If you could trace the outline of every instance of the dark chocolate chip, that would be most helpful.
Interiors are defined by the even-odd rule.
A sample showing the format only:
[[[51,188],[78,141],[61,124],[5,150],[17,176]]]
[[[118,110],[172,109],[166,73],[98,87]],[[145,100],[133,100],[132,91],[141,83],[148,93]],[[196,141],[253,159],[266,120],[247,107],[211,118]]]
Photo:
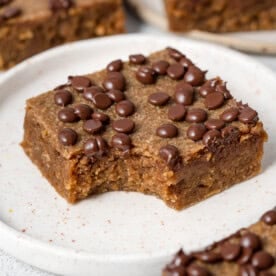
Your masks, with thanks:
[[[140,54],[134,54],[136,55],[131,55],[129,56],[129,60],[130,64],[140,65],[145,63],[146,61],[146,59],[144,55]]]
[[[240,112],[240,113],[238,117],[239,121],[243,123],[247,123],[247,124],[256,122],[258,115],[256,111],[251,108],[247,107],[243,108]]]
[[[205,126],[210,130],[215,129],[219,130],[223,128],[225,125],[224,121],[219,119],[209,119],[205,122]]]
[[[211,86],[209,81],[208,81],[202,85],[199,89],[199,94],[203,97],[205,98],[208,94],[215,92],[216,92],[215,89],[216,88]]]
[[[115,60],[108,64],[106,69],[108,70],[106,71],[113,72],[118,72],[122,70],[123,64],[122,60],[120,59],[116,60]]]
[[[8,4],[12,2],[14,0],[0,0],[0,7]]]
[[[170,168],[172,169],[176,167],[180,162],[180,158],[178,149],[175,146],[171,145],[167,145],[160,148],[159,153],[160,157],[164,160],[169,167]]]
[[[216,90],[216,91],[221,93],[223,94],[225,99],[231,99],[232,97],[232,96],[229,90],[227,89],[226,84],[227,83],[219,83],[218,85],[217,83]]]
[[[73,130],[69,128],[65,128],[60,131],[59,132],[58,136],[60,143],[64,145],[65,146],[71,146],[75,145],[78,139],[78,137],[77,133]]]
[[[130,101],[129,100],[125,100],[116,104],[115,111],[116,109],[117,114],[122,117],[126,117],[131,115],[135,112],[135,108],[134,104]]]
[[[251,260],[251,264],[258,269],[262,270],[267,269],[268,269],[273,266],[274,262],[274,258],[268,253],[264,251],[257,251],[253,256]]]
[[[8,7],[6,8],[5,8],[1,16],[2,16],[4,20],[7,20],[18,16],[21,15],[22,11],[20,8],[16,7]]]
[[[57,90],[54,97],[55,103],[60,106],[64,106],[63,107],[68,105],[68,104],[72,103],[73,97],[71,93],[72,92],[70,92],[66,90]]]
[[[189,66],[194,66],[193,62],[189,59],[186,57],[182,57],[179,62],[186,70]]]
[[[226,110],[220,115],[220,119],[222,119],[224,121],[229,123],[234,121],[238,118],[239,112],[238,108],[232,107],[234,108],[230,108]]]
[[[91,87],[85,88],[83,93],[83,97],[87,100],[93,102],[94,100],[94,96],[99,93],[103,93],[103,89],[97,86],[93,86]]]
[[[175,95],[174,93],[174,98],[177,103],[185,105],[190,105],[193,103],[194,95],[194,91],[192,86],[186,83],[181,83],[181,85],[179,84],[177,85]]]
[[[148,102],[152,104],[153,105],[160,106],[164,105],[169,101],[170,97],[167,93],[161,92],[157,92],[152,94],[148,97]]]
[[[241,238],[240,242],[241,246],[245,248],[249,248],[253,250],[253,251],[257,250],[261,248],[261,241],[259,237],[255,234],[251,233],[245,233]]]
[[[164,124],[159,127],[158,127],[156,131],[156,135],[164,138],[172,138],[177,136],[178,134],[178,130],[176,126],[172,124]]]
[[[207,118],[207,116],[208,116],[206,111],[202,109],[198,108],[192,108],[194,109],[189,109],[186,116],[186,120],[187,122],[196,123],[204,122]]]
[[[196,253],[192,255],[194,256],[199,260],[203,262],[210,263],[215,263],[221,261],[222,259],[221,255],[217,253],[209,251],[209,252],[207,251],[203,251],[205,252]]]
[[[182,78],[185,72],[185,71],[184,67],[180,64],[178,63],[174,63],[176,64],[171,64],[167,69],[167,73],[170,78],[174,80],[178,80],[178,79]]]
[[[73,6],[74,2],[71,0],[49,0],[49,5],[50,9],[54,12],[65,9],[65,10],[71,8]]]
[[[205,99],[205,104],[206,108],[210,109],[211,110],[216,109],[220,107],[224,104],[224,97],[222,93],[218,92],[214,92],[207,95]]]
[[[276,224],[276,212],[275,210],[271,210],[267,212],[261,217],[261,221],[262,221],[266,224],[271,226]]]
[[[112,124],[112,128],[116,131],[122,133],[128,134],[133,132],[135,125],[133,121],[129,119],[121,119],[114,121]]]
[[[101,121],[99,120],[92,119],[90,120],[85,121],[83,125],[83,129],[87,132],[91,134],[95,134],[100,132],[103,128],[103,125]]]
[[[82,120],[87,120],[91,118],[91,115],[93,111],[91,107],[85,104],[79,104],[74,106],[74,111],[77,116]]]
[[[85,88],[90,87],[92,84],[91,80],[89,78],[82,76],[70,76],[69,78],[69,82],[72,86],[74,88],[79,92],[83,92]]]
[[[110,119],[108,115],[100,112],[94,112],[92,115],[92,119],[101,121],[103,124],[107,124],[108,123]]]
[[[202,139],[204,144],[208,146],[209,145],[215,141],[215,140],[220,138],[221,136],[221,135],[220,131],[219,131],[215,129],[211,130],[210,130],[205,133]]]
[[[192,256],[188,255],[185,254],[181,248],[176,254],[173,259],[171,263],[170,262],[170,266],[174,267],[177,266],[187,266],[192,260],[193,259]]]
[[[198,265],[194,264],[193,264],[191,265],[187,268],[187,270],[188,276],[208,276],[211,274],[206,269]]]
[[[91,138],[86,141],[84,145],[84,152],[87,157],[92,158],[99,158],[103,156],[107,153],[108,147],[107,143],[106,142],[103,138],[98,136],[98,137]]]
[[[78,121],[78,117],[75,113],[75,110],[73,108],[67,107],[62,109],[58,112],[58,119],[63,122],[70,123],[72,123]]]
[[[163,271],[163,276],[185,276],[186,274],[185,268],[181,266],[167,266]]]
[[[253,254],[253,250],[249,248],[242,248],[242,252],[238,260],[237,261],[238,263],[242,265],[248,263],[250,260]]]
[[[241,251],[241,246],[239,244],[229,243],[231,242],[226,242],[221,245],[220,250],[222,256],[224,260],[229,261],[233,261],[237,259],[240,255]]]
[[[104,88],[107,90],[117,90],[124,91],[126,83],[125,78],[122,73],[118,72],[109,72],[103,83]]]
[[[192,125],[188,128],[187,133],[187,137],[192,140],[195,141],[201,140],[206,132],[206,126],[205,128],[204,124],[196,124]]]
[[[154,84],[156,81],[156,72],[151,68],[147,66],[142,66],[137,70],[136,75],[137,80],[143,84],[147,85],[152,84]]]
[[[194,66],[189,66],[187,71],[184,76],[184,79],[185,81],[193,86],[199,86],[203,84],[205,80],[205,72],[202,71],[197,67],[193,65]]]
[[[120,151],[127,152],[131,149],[132,145],[131,138],[127,135],[123,133],[118,133],[112,137],[111,144],[113,147],[119,149]]]
[[[166,61],[162,60],[155,62],[152,64],[152,68],[157,74],[162,75],[166,75],[167,71],[168,68],[170,64]]]
[[[173,105],[169,108],[168,113],[168,118],[173,121],[179,121],[184,120],[186,113],[186,108],[181,104],[176,104],[174,105]]]
[[[116,103],[121,101],[125,99],[125,97],[124,93],[118,90],[111,90],[106,93],[106,94],[112,101],[116,102]]]
[[[100,110],[105,110],[111,106],[112,104],[112,100],[108,97],[109,96],[103,93],[99,93],[95,94],[95,95],[93,99],[93,102],[97,108],[102,109]]]
[[[239,276],[258,276],[258,270],[251,265],[243,265],[242,267],[241,265],[239,272]]]
[[[234,142],[238,142],[240,137],[240,132],[238,128],[230,125],[228,126],[227,126],[221,130],[222,137],[226,139],[225,141],[230,143]]]
[[[173,48],[169,47],[167,49],[170,57],[177,61],[181,59],[184,55],[179,51]]]

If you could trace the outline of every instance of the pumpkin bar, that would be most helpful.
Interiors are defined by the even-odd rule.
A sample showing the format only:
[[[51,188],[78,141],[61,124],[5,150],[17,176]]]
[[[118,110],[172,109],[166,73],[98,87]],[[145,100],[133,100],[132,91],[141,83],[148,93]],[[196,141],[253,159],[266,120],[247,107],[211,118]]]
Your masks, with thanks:
[[[124,16],[121,0],[23,0],[0,0],[0,69],[6,69],[31,56],[47,49],[67,42],[94,37],[122,33],[124,30]]]
[[[60,194],[72,203],[85,198],[89,195],[118,190],[140,192],[157,196],[162,199],[171,207],[179,209],[189,206],[256,175],[260,172],[263,152],[263,145],[267,137],[256,111],[247,105],[235,100],[227,88],[225,82],[218,77],[207,80],[204,72],[182,53],[172,48],[168,48],[145,57],[141,54],[129,55],[129,61],[123,62],[119,59],[110,62],[104,70],[84,76],[68,76],[68,82],[48,92],[27,101],[26,114],[24,127],[25,133],[22,145],[26,153]]]
[[[214,32],[252,31],[259,30],[276,30],[276,0],[235,0],[231,1],[225,0],[199,0],[195,1],[187,0],[164,0],[165,2],[169,25],[171,30],[180,32],[187,31],[194,29],[204,30]]]
[[[274,209],[265,213],[257,223],[247,228],[242,229],[230,236],[209,246],[203,250],[187,254],[181,249],[174,257],[170,264],[165,267],[162,276],[191,276],[195,275],[202,276],[214,275],[233,276],[276,276],[276,210]]]

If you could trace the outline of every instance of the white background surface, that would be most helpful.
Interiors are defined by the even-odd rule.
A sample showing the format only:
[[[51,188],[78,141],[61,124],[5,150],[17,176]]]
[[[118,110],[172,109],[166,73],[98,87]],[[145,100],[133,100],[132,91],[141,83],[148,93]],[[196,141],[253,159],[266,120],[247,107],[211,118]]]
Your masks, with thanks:
[[[13,258],[14,257],[9,256],[3,252],[0,251],[0,276],[42,276],[46,276],[52,275],[45,272],[42,272],[18,261]],[[162,33],[159,31],[152,27],[146,26],[137,21],[133,19],[129,21],[129,30],[130,32],[157,33]],[[257,60],[263,63],[274,70],[276,73],[276,57],[252,56]]]

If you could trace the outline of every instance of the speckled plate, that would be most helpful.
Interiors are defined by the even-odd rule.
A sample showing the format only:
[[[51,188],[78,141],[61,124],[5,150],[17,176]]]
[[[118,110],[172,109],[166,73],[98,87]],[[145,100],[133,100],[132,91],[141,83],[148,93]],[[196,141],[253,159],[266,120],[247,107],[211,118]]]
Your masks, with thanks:
[[[125,35],[85,41],[53,49],[28,60],[9,71],[0,78],[0,247],[23,261],[51,272],[68,275],[142,275],[159,275],[162,267],[179,247],[184,245],[187,250],[197,249],[236,230],[253,222],[264,212],[276,204],[276,126],[275,121],[276,77],[270,70],[241,54],[214,45],[169,37],[160,37],[140,35]],[[209,69],[208,77],[221,75],[227,82],[235,97],[250,103],[259,113],[271,140],[266,145],[262,174],[192,207],[180,212],[170,209],[160,199],[136,193],[114,192],[92,197],[74,206],[67,204],[54,190],[25,155],[19,145],[22,138],[25,100],[64,82],[68,75],[86,73],[102,68],[110,61],[118,57],[126,59],[130,53],[142,52],[146,54],[169,45],[178,48],[183,51],[201,67]]]

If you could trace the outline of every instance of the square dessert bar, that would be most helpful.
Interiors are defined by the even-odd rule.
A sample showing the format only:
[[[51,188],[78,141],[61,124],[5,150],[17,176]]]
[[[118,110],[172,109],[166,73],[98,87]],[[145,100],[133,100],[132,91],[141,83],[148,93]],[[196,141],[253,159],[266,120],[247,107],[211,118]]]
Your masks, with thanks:
[[[59,86],[53,90],[27,101],[23,147],[26,153],[60,194],[72,203],[85,198],[89,195],[118,190],[141,192],[158,196],[171,207],[180,209],[196,203],[233,185],[254,176],[260,172],[264,141],[268,138],[255,110],[233,99],[224,82],[219,77],[207,80],[204,72],[196,66],[191,60],[175,49],[168,48],[145,57],[141,54],[130,55],[128,62],[123,62],[119,59],[111,62],[104,70],[84,76],[70,76],[67,83]]]
[[[206,276],[210,275],[225,276],[276,276],[276,210],[274,209],[265,213],[258,222],[248,228],[244,228],[224,239],[209,246],[203,250],[186,254],[181,250],[176,254],[171,263],[166,266],[163,271],[163,276],[176,276],[195,275]]]
[[[24,0],[0,0],[0,70],[8,68],[23,60],[48,48],[72,41],[88,38],[119,33],[124,32],[124,17],[122,4],[122,0]]]

